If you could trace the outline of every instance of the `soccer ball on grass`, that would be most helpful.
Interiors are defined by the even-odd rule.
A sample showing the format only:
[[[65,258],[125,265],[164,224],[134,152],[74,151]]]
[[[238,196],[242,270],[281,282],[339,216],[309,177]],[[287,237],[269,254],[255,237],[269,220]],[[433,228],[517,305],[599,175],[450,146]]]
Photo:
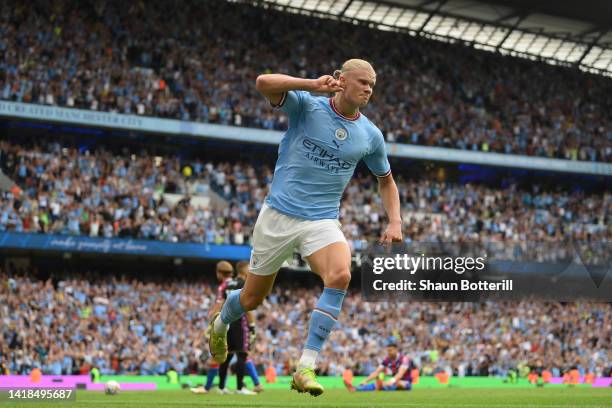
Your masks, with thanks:
[[[120,390],[120,386],[118,382],[113,380],[109,380],[105,385],[104,390],[107,395],[113,395],[117,394]]]

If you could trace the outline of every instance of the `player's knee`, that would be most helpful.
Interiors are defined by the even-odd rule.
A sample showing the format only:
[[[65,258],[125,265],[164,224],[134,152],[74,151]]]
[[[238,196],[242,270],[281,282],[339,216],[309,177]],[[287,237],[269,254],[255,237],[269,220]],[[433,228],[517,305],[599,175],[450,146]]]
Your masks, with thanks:
[[[348,288],[351,278],[351,274],[349,268],[342,268],[331,272],[327,274],[327,278],[324,286],[339,289],[344,289]]]
[[[263,301],[265,297],[257,294],[251,294],[242,292],[240,302],[244,310],[247,311],[253,310],[259,306]]]

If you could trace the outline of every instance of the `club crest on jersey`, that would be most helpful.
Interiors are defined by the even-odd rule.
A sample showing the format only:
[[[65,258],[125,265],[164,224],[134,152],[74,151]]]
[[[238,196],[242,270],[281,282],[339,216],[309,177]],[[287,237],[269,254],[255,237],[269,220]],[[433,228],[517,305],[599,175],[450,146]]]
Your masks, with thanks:
[[[347,131],[343,128],[338,128],[340,129],[336,129],[335,134],[336,139],[342,141],[346,139],[348,135]]]

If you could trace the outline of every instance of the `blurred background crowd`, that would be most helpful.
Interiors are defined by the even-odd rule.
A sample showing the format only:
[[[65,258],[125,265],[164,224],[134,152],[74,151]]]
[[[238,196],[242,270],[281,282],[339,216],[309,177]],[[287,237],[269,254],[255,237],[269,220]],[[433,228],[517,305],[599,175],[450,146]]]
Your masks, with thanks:
[[[167,19],[170,4],[160,0],[125,3],[114,0],[81,3],[74,0],[35,1],[19,4],[1,3],[0,32],[0,99],[21,102],[279,130],[287,128],[286,116],[273,110],[254,89],[256,75],[272,71],[312,78],[331,73],[346,59],[356,55],[374,62],[378,77],[374,99],[364,112],[383,132],[388,141],[480,151],[605,162],[612,161],[612,79],[473,50],[459,45],[451,45],[343,23],[284,13],[221,1],[201,2],[190,0],[172,8],[172,19]],[[296,31],[294,27],[310,27]]]
[[[253,87],[260,73],[279,72],[311,78],[334,72],[346,58],[357,56],[373,61],[378,75],[373,100],[364,112],[381,130],[388,142],[587,161],[612,162],[612,82],[610,78],[385,31],[221,1],[186,0],[178,7],[161,0],[125,2],[117,1],[36,0],[20,3],[0,2],[0,100],[245,127],[285,130],[287,116],[271,108]],[[249,245],[254,224],[272,180],[274,157],[269,148],[201,140],[196,142],[131,133],[113,139],[114,129],[97,138],[95,130],[32,123],[19,125],[3,119],[0,141],[0,232],[242,245]],[[36,266],[37,256],[20,254],[33,264],[19,267],[2,258],[0,265],[0,373],[28,374],[35,366],[50,374],[86,373],[95,366],[104,374],[164,374],[172,367],[180,373],[200,373],[208,367],[204,334],[216,287],[208,270],[189,280],[163,272],[154,277],[127,275],[110,267],[89,267],[83,259]],[[321,357],[320,373],[339,376],[346,367],[365,375],[377,367],[387,341],[394,338],[425,374],[500,375],[538,363],[556,376],[573,367],[584,373],[612,376],[612,308],[610,303],[509,302],[449,303],[368,303],[354,287],[345,300],[338,327]],[[547,260],[574,242],[609,244],[612,195],[604,177],[477,167],[477,176],[457,165],[390,159],[400,196],[405,242],[491,243],[534,250],[537,260]],[[309,315],[321,288],[298,273],[280,282],[257,312],[258,341],[251,352],[259,369],[273,365],[278,374],[291,374],[305,336]],[[353,253],[361,254],[381,233],[386,221],[375,178],[359,169],[343,195],[339,219]]]
[[[248,244],[253,226],[272,179],[272,165],[239,160],[218,162],[211,159],[182,159],[176,155],[158,156],[141,152],[137,154],[114,152],[101,146],[86,151],[69,144],[40,140],[33,146],[2,140],[1,145],[0,167],[19,186],[2,194],[0,201],[0,231],[53,233],[100,237],[125,237],[180,242],[203,242],[223,244]],[[421,174],[410,175],[399,172],[395,176],[400,195],[406,242],[420,241],[469,242],[538,242],[561,243],[570,240],[602,241],[611,235],[610,217],[612,206],[612,194],[608,191],[590,193],[534,184],[526,186],[510,182],[492,188],[485,184],[442,181]],[[380,236],[386,220],[374,176],[360,174],[348,184],[340,209],[340,218],[345,234],[353,249],[361,250],[367,242]],[[224,205],[200,205],[193,198],[211,191],[217,192],[225,201]],[[181,198],[175,202],[168,201],[166,194],[179,194]]]
[[[214,284],[205,281],[191,282],[177,280],[157,282],[109,275],[96,271],[63,271],[46,280],[35,278],[33,270],[14,268],[0,273],[0,364],[13,373],[27,373],[34,367],[40,367],[44,373],[54,374],[87,373],[94,365],[104,374],[163,374],[172,368],[183,374],[200,373],[208,367],[204,334],[208,312],[214,301]],[[509,371],[539,362],[556,376],[576,367],[582,374],[609,375],[612,368],[612,308],[606,303],[508,302],[464,303],[438,303],[416,302],[404,303],[364,302],[357,291],[351,291],[345,300],[339,323],[320,359],[320,373],[339,376],[348,367],[358,374],[367,374],[375,369],[384,355],[384,343],[391,338],[398,342],[401,350],[415,360],[423,375],[444,371],[461,376],[484,375],[506,375]],[[251,354],[259,370],[272,364],[280,376],[290,374],[295,367],[307,329],[310,314],[321,288],[296,283],[292,283],[281,283],[256,312],[257,340]]]

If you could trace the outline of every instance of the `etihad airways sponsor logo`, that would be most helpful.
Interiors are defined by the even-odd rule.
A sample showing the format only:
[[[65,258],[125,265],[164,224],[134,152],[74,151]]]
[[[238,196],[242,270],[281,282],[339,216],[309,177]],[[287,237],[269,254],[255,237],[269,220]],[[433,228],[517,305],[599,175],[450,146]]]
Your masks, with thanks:
[[[310,139],[306,138],[303,141],[303,145],[306,149],[306,157],[320,166],[327,169],[332,172],[338,173],[342,169],[350,169],[355,166],[350,162],[344,160],[337,156],[332,152],[328,151],[325,147],[320,146]]]

